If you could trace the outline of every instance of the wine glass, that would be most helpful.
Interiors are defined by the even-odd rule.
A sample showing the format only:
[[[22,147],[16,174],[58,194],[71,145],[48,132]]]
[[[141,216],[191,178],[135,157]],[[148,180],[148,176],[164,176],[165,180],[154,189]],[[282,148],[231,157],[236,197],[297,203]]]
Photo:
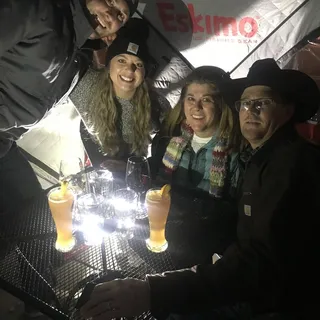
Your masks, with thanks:
[[[147,213],[145,209],[141,199],[142,195],[146,193],[149,188],[150,190],[151,184],[151,180],[150,169],[148,161],[146,157],[140,156],[133,156],[128,159],[127,163],[126,174],[126,181],[127,187],[136,192],[138,196],[138,201],[136,219],[143,219],[147,217]]]

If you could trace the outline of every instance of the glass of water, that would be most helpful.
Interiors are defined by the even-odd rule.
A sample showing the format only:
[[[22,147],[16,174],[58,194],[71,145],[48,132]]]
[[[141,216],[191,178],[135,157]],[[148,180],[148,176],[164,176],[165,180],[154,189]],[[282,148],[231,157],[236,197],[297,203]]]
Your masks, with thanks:
[[[79,229],[83,234],[85,241],[86,245],[97,245],[101,244],[104,234],[104,229],[103,231],[104,223],[104,197],[99,194],[88,193],[90,194],[85,194],[79,197],[77,201],[77,209],[79,217],[80,223]]]
[[[103,169],[99,170],[96,170],[89,173],[88,174],[89,183],[91,191],[92,192],[96,194],[100,194],[105,197],[106,201],[112,197],[113,189],[113,176],[111,172],[107,170],[101,170]]]
[[[124,189],[120,189],[115,191],[112,199],[112,203],[114,211],[114,216],[116,220],[116,226],[118,234],[124,238],[129,239],[133,238],[134,234],[135,221],[135,217],[137,208],[137,203],[138,195],[131,189],[126,188]]]
[[[147,157],[141,157],[133,156],[128,159],[127,163],[126,174],[126,181],[127,187],[133,190],[137,193],[138,197],[137,209],[136,216],[137,219],[143,219],[147,217],[147,214],[142,197],[147,191],[151,186],[151,180],[150,169]]]

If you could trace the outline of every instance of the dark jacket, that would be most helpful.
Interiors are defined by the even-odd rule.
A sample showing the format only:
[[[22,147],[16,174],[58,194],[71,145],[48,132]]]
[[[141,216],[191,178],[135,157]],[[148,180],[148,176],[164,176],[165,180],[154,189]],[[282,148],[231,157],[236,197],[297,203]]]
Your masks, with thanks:
[[[310,306],[318,306],[318,296],[314,293],[319,288],[320,268],[319,232],[320,194],[320,149],[300,139],[290,124],[277,131],[262,147],[252,155],[246,166],[238,209],[237,241],[228,248],[221,259],[213,265],[200,265],[191,269],[158,276],[148,276],[151,292],[151,306],[153,312],[172,312],[179,313],[202,310],[240,302],[249,302],[256,312],[280,310],[288,310],[296,312],[310,310]]]
[[[41,119],[45,114],[68,90],[72,81],[81,67],[80,59],[77,55],[78,49],[82,47],[93,31],[84,13],[80,0],[71,0],[62,6],[58,5],[59,1],[49,0],[36,0],[32,1],[14,0],[1,0],[0,5],[0,156],[5,154],[10,144],[10,140],[16,140],[31,126]]]
[[[175,232],[174,238],[176,242],[180,242],[178,234],[181,234],[181,242],[188,241],[188,247],[192,253],[186,257],[179,257],[179,263],[178,267],[185,267],[197,263],[202,263],[210,261],[214,253],[222,254],[225,250],[236,238],[237,209],[234,192],[230,192],[232,188],[226,188],[227,193],[220,199],[214,198],[208,191],[198,187],[200,181],[205,181],[202,163],[206,149],[200,150],[196,156],[190,146],[186,155],[191,155],[197,159],[190,159],[190,162],[200,165],[201,170],[186,169],[179,166],[176,171],[168,173],[162,161],[165,152],[171,138],[162,136],[160,132],[152,141],[152,157],[148,159],[154,182],[157,186],[162,186],[166,183],[170,183],[172,188],[171,193],[171,208],[169,218],[170,219],[183,221],[184,228],[179,228],[179,232]],[[231,176],[230,180],[238,180],[240,174],[239,165],[234,165],[235,171]],[[180,124],[175,128],[173,136],[181,136]],[[197,241],[191,241],[191,245],[189,239],[197,239]],[[213,160],[210,157],[210,166]],[[188,260],[188,264],[184,263]]]

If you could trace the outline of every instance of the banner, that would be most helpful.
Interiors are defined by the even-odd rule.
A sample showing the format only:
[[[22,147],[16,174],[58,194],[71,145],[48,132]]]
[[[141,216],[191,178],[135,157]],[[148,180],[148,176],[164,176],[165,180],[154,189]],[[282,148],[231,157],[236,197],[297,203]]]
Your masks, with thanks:
[[[147,0],[139,8],[143,14],[154,26],[158,31],[162,33],[175,48],[180,51],[187,60],[195,67],[203,65],[216,65],[230,72],[234,68],[263,41],[268,40],[259,50],[260,55],[258,58],[270,57],[279,58],[307,34],[316,28],[320,26],[320,1],[316,0],[303,1],[291,0],[258,0],[254,1],[240,0]],[[247,73],[240,69],[234,74],[241,77]],[[251,65],[257,58],[256,54],[247,60]]]

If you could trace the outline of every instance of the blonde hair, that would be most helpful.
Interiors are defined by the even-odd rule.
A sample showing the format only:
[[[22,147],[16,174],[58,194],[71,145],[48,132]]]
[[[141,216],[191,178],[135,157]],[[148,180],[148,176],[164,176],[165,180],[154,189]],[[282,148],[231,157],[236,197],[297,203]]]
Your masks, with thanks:
[[[113,83],[110,77],[108,69],[105,69],[99,76],[95,90],[92,91],[91,103],[89,107],[88,117],[90,129],[89,130],[90,132],[101,146],[103,153],[114,156],[119,152],[119,146],[122,142],[120,136],[119,127],[117,126],[120,122],[119,115],[119,111],[117,105],[115,93],[113,87]],[[133,120],[133,132],[131,149],[131,153],[138,155],[145,155],[147,151],[147,147],[150,142],[150,135],[151,103],[146,82],[144,81],[136,90],[131,102],[134,107]]]
[[[184,103],[186,96],[187,91],[189,86],[194,83],[201,84],[205,84],[209,85],[212,90],[217,93],[215,95],[216,100],[215,115],[215,125],[220,138],[227,139],[229,146],[232,151],[238,151],[242,146],[242,135],[241,137],[239,122],[237,118],[237,114],[231,109],[225,101],[218,89],[213,83],[205,81],[194,81],[190,83],[187,83],[182,89],[180,98],[177,104],[170,112],[167,117],[164,121],[163,127],[161,131],[161,135],[166,136],[172,137],[175,129],[178,124],[180,126],[185,119],[184,107]]]

